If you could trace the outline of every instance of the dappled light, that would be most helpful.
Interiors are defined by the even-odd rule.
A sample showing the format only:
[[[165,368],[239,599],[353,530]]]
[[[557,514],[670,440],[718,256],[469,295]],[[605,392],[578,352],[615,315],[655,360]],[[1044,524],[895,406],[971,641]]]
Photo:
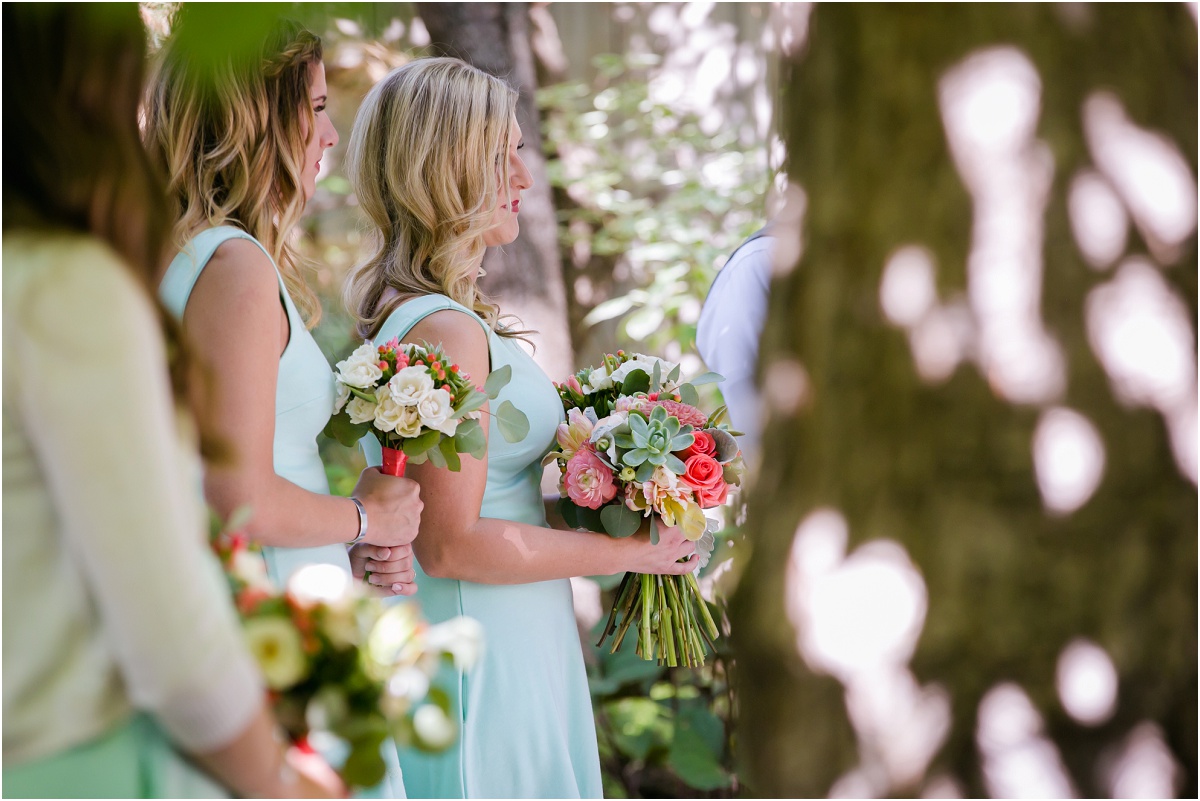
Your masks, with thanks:
[[[1083,120],[1089,149],[1094,160],[1115,185],[1155,257],[1165,265],[1177,261],[1181,254],[1179,245],[1197,229],[1197,188],[1195,179],[1179,148],[1162,134],[1142,129],[1130,120],[1121,101],[1109,92],[1098,92],[1088,98],[1083,109]]]
[[[1065,386],[1062,350],[1042,325],[1040,314],[1042,267],[1043,216],[1053,175],[1053,162],[1048,147],[1033,138],[1040,110],[1041,80],[1027,57],[1014,48],[997,48],[972,55],[949,71],[939,84],[939,101],[946,134],[956,166],[973,198],[975,215],[968,261],[969,297],[978,327],[978,360],[995,392],[1016,403],[1043,403],[1060,396]]]
[[[916,325],[937,302],[937,291],[935,279],[935,267],[932,254],[926,249],[918,246],[906,246],[895,251],[886,263],[880,289],[880,302],[885,314],[893,324],[907,328]]]
[[[1071,183],[1068,200],[1070,219],[1075,240],[1087,262],[1093,269],[1103,270],[1112,266],[1125,250],[1128,228],[1128,217],[1120,200],[1108,182],[1098,173],[1092,170],[1086,170],[1076,174]]]
[[[992,688],[980,703],[976,736],[983,763],[986,785],[991,796],[1001,798],[1061,798],[1076,797],[1077,793],[1068,778],[1058,750],[1044,734],[1042,717],[1023,690],[1015,684],[1005,683]]]
[[[1179,766],[1166,744],[1160,727],[1150,722],[1143,722],[1134,727],[1111,756],[1111,761],[1105,770],[1109,792],[1113,798],[1168,798],[1177,796],[1179,789]]]
[[[812,670],[836,676],[845,686],[847,710],[860,742],[860,763],[833,786],[832,797],[875,796],[917,786],[950,727],[950,698],[944,690],[935,685],[921,686],[907,667],[924,623],[927,600],[924,583],[900,544],[887,540],[871,540],[846,555],[848,532],[844,517],[830,508],[812,512],[797,528],[787,572],[787,611],[796,629],[798,650]]]
[[[1118,675],[1111,659],[1105,651],[1093,642],[1083,639],[1077,639],[1068,644],[1059,657],[1056,674],[1056,682],[1059,696],[1064,708],[1076,720],[1086,725],[1095,725],[1105,722],[1112,714],[1117,704]]]
[[[1047,508],[1054,514],[1067,514],[1081,507],[1094,493],[1103,475],[1105,460],[1105,449],[1100,436],[1094,425],[1084,416],[1072,410],[1060,407],[1047,410],[1040,417],[1033,441],[1034,466],[1040,492]]]
[[[1145,259],[1135,257],[1127,260],[1119,267],[1113,279],[1089,292],[1086,304],[1088,335],[1093,350],[1108,374],[1114,395],[1125,405],[1154,407],[1163,415],[1170,431],[1175,457],[1180,469],[1194,484],[1197,480],[1196,443],[1196,371],[1195,336],[1187,306],[1163,279],[1158,269]]]

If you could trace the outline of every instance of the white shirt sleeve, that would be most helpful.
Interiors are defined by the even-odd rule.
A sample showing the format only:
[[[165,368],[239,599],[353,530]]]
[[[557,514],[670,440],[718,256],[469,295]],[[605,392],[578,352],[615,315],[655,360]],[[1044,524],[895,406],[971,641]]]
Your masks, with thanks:
[[[773,237],[764,236],[743,245],[722,268],[707,297],[697,327],[696,347],[708,367],[726,378],[719,386],[728,408],[731,427],[743,432],[740,442],[745,457],[750,463],[757,454],[761,430],[760,396],[754,380],[761,336],[767,312]]]
[[[18,376],[17,403],[22,426],[39,460],[61,524],[62,559],[74,562],[96,611],[133,704],[151,713],[185,750],[206,751],[225,745],[241,732],[261,707],[263,690],[257,668],[246,650],[226,586],[207,544],[198,476],[190,474],[177,430],[161,334],[150,300],[108,250],[96,245],[62,249],[69,257],[51,261],[26,286],[19,310],[18,341],[6,343],[6,353],[18,363],[6,366],[6,375]]]

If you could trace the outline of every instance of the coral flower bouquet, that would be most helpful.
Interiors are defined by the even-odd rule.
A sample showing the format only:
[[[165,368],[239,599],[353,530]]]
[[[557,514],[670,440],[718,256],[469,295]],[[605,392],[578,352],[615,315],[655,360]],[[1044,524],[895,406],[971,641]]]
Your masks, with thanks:
[[[679,527],[689,539],[696,541],[704,564],[712,550],[714,523],[703,512],[725,503],[731,486],[740,485],[744,467],[734,433],[721,423],[724,407],[710,416],[699,410],[696,385],[722,380],[716,373],[706,373],[689,382],[679,382],[680,366],[653,357],[622,352],[605,356],[601,365],[581,371],[556,386],[568,417],[557,432],[557,445],[545,462],[556,461],[560,471],[560,511],[568,524],[623,538],[634,534],[648,517],[652,543],[657,543],[657,522]],[[618,649],[632,624],[636,624],[639,655],[666,665],[703,666],[706,640],[711,647],[719,632],[699,591],[695,575],[672,576],[629,574],[623,579],[600,641],[613,637],[612,652]]]
[[[381,346],[367,340],[336,366],[335,381],[338,390],[333,413],[324,433],[350,448],[369,432],[379,440],[383,451],[383,473],[400,477],[410,459],[415,465],[426,461],[456,471],[461,467],[459,454],[466,453],[480,459],[486,448],[486,439],[479,421],[481,407],[493,400],[512,377],[508,366],[492,371],[482,389],[471,383],[469,375],[448,359],[440,347],[403,344],[394,338]],[[528,418],[508,400],[494,411],[502,437],[511,442],[520,441],[528,432]]]
[[[386,768],[380,751],[387,737],[435,753],[453,744],[459,733],[450,711],[449,696],[431,681],[443,660],[465,667],[476,661],[482,647],[482,629],[476,620],[460,617],[435,626],[427,626],[410,603],[386,606],[343,569],[331,564],[311,564],[295,572],[281,591],[271,583],[258,548],[241,535],[222,527],[213,517],[211,543],[223,567],[241,621],[244,638],[263,675],[275,715],[292,742],[303,748],[314,748],[330,759],[349,788],[372,788],[384,778]]]

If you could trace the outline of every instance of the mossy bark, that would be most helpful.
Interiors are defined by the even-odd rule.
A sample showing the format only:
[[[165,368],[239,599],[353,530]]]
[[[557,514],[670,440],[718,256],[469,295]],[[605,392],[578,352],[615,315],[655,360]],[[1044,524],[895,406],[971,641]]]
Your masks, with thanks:
[[[762,470],[751,493],[746,530],[752,553],[732,606],[733,640],[739,668],[740,750],[748,786],[764,796],[820,796],[859,759],[840,684],[810,670],[800,658],[784,607],[785,568],[798,521],[819,506],[835,507],[849,522],[850,548],[879,537],[900,541],[923,575],[930,605],[912,668],[921,683],[937,682],[951,693],[953,729],[930,769],[954,775],[971,797],[986,793],[973,736],[980,697],[1001,681],[1019,683],[1038,707],[1080,793],[1104,795],[1096,767],[1099,753],[1144,719],[1158,722],[1184,771],[1182,796],[1196,796],[1197,628],[1197,492],[1176,466],[1164,421],[1157,412],[1120,406],[1085,336],[1084,301],[1088,290],[1112,277],[1086,267],[1073,241],[1065,201],[1071,176],[1091,162],[1083,137],[1082,106],[1090,92],[1114,91],[1138,125],[1161,132],[1178,145],[1195,175],[1197,142],[1196,24],[1183,5],[902,5],[817,4],[805,48],[785,69],[779,117],[786,131],[790,177],[807,195],[803,253],[798,268],[774,281],[761,364],[793,358],[805,366],[812,397],[796,414],[769,417]],[[939,296],[965,294],[973,205],[950,157],[937,103],[937,81],[948,69],[982,47],[1015,46],[1031,60],[1043,83],[1037,135],[1054,153],[1054,185],[1044,219],[1042,318],[1066,353],[1067,388],[1061,403],[1087,416],[1101,433],[1108,459],[1102,483],[1087,505],[1063,518],[1044,512],[1033,469],[1031,443],[1040,408],[999,400],[974,363],[963,363],[946,382],[932,386],[918,377],[904,333],[885,322],[877,300],[884,263],[899,245],[918,242],[936,255]],[[1066,643],[1082,635],[1109,653],[1120,676],[1117,710],[1101,727],[1082,727],[1065,714],[1055,690],[1055,663]],[[1178,262],[1161,273],[1196,317],[1196,237],[1192,233]],[[1126,253],[1148,252],[1133,228]]]

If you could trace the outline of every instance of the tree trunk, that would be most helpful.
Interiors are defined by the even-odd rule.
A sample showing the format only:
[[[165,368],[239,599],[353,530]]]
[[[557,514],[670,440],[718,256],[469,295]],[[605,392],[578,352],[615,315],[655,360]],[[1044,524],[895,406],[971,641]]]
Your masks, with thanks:
[[[481,287],[499,301],[503,312],[516,314],[526,327],[538,330],[536,360],[553,380],[563,380],[575,367],[567,320],[565,291],[557,238],[557,223],[542,148],[540,121],[535,99],[537,79],[530,41],[529,7],[524,3],[416,3],[417,9],[430,34],[433,46],[443,54],[457,57],[506,80],[521,92],[517,115],[525,143],[522,155],[535,183],[524,195],[521,210],[521,232],[514,244],[489,250],[483,265],[487,274],[481,281]]]
[[[801,657],[789,613],[789,557],[799,524],[818,508],[836,509],[847,523],[847,551],[882,538],[902,545],[928,592],[928,608],[910,668],[921,686],[939,685],[949,698],[949,729],[925,776],[946,776],[971,798],[997,789],[985,775],[976,735],[981,699],[998,684],[1015,683],[1032,702],[1076,792],[1088,797],[1107,795],[1103,756],[1143,721],[1154,723],[1181,770],[1174,790],[1189,798],[1197,793],[1197,486],[1178,468],[1163,414],[1120,402],[1088,338],[1086,301],[1092,291],[1113,281],[1130,255],[1160,254],[1152,271],[1186,307],[1192,331],[1185,344],[1195,360],[1197,242],[1194,226],[1171,254],[1133,227],[1121,258],[1103,270],[1087,266],[1074,240],[1066,194],[1078,170],[1095,168],[1083,118],[1087,98],[1102,89],[1116,95],[1133,123],[1175,144],[1195,179],[1197,142],[1196,23],[1182,4],[1072,6],[981,4],[929,6],[816,4],[803,50],[785,67],[782,106],[791,182],[803,186],[807,207],[800,263],[775,277],[760,366],[770,407],[762,468],[751,492],[746,530],[753,551],[732,604],[733,641],[739,670],[740,742],[746,784],[761,796],[824,797],[837,780],[871,759],[846,711],[843,685]],[[1034,133],[1052,157],[1053,179],[1039,224],[1042,228],[1039,320],[1062,349],[1062,390],[1031,401],[1012,402],[971,352],[948,376],[923,380],[904,332],[881,311],[880,288],[885,265],[898,246],[918,243],[933,255],[939,304],[959,297],[977,332],[980,322],[971,289],[980,204],[955,166],[939,104],[939,80],[978,51],[999,46],[1027,60],[1041,81]],[[1104,472],[1094,495],[1074,512],[1053,515],[1043,508],[1031,445],[1041,414],[1059,405],[1090,419],[1104,445]],[[1055,682],[1061,653],[1077,637],[1103,648],[1120,677],[1114,712],[1104,722],[1084,726],[1066,713]],[[928,788],[920,780],[871,786],[873,792],[907,794]],[[1012,120],[1007,106],[981,137]]]

